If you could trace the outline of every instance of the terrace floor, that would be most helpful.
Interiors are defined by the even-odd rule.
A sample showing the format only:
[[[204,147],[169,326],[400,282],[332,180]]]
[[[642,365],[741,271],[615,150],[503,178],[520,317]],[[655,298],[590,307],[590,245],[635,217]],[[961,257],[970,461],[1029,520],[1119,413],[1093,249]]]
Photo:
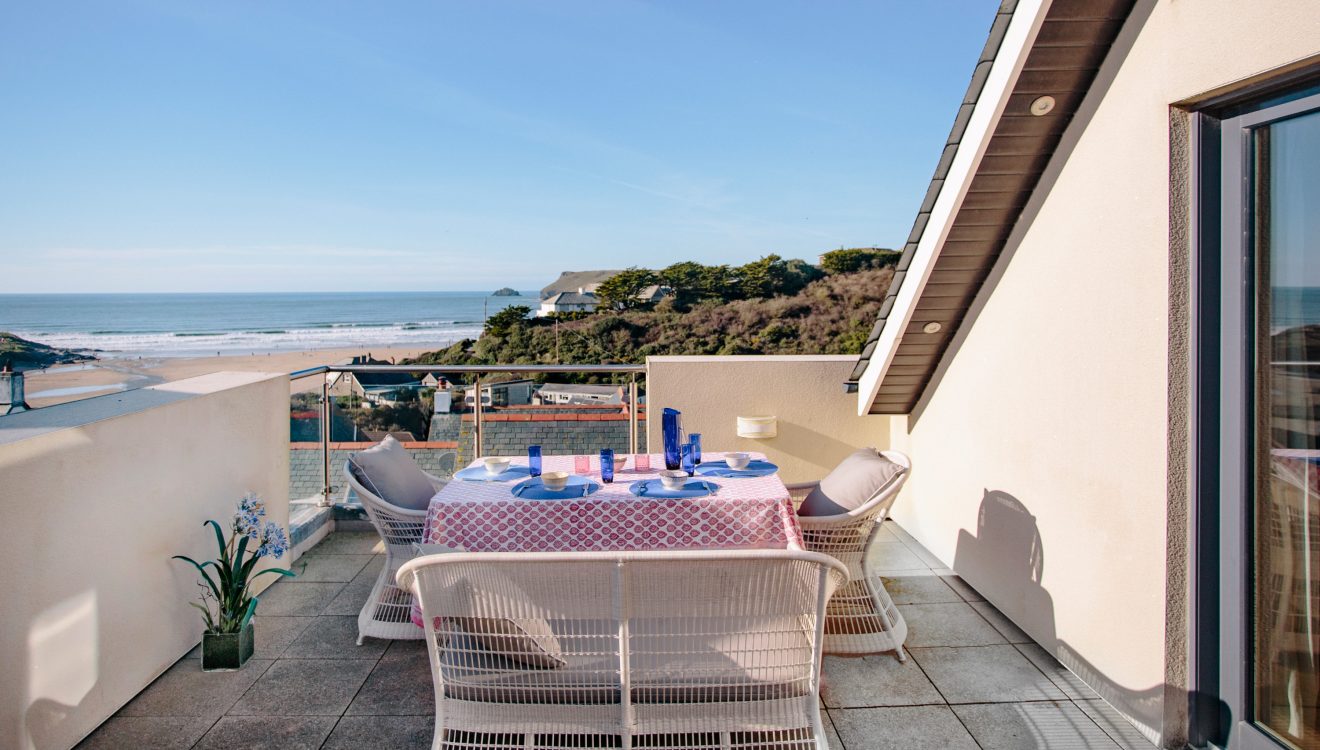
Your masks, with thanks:
[[[255,657],[240,671],[227,673],[201,673],[198,648],[183,658],[83,742],[79,748],[335,748],[430,748],[434,706],[428,659],[421,641],[356,641],[356,617],[384,561],[375,532],[336,531],[293,564],[299,577],[274,584],[260,599]],[[1151,744],[1116,712],[892,522],[873,552],[909,625],[910,661],[900,665],[891,654],[853,659],[826,657],[822,695],[832,747],[853,750],[915,749],[1152,748]]]

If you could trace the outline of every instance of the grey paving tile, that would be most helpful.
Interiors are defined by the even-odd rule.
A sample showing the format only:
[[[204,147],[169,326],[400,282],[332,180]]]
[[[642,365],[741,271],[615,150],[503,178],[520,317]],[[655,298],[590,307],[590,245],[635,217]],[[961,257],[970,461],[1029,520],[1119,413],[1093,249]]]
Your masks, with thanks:
[[[1150,750],[1156,746],[1150,739],[1125,718],[1118,711],[1104,700],[1075,700],[1075,704],[1106,732],[1109,737],[1125,750]]]
[[[313,715],[339,715],[343,713],[374,666],[374,661],[362,659],[286,659],[277,660],[229,711],[230,715],[298,716]]]
[[[948,706],[914,706],[910,707],[864,708],[831,711],[831,716],[844,746],[850,750],[977,750],[977,744]]]
[[[1061,664],[1039,644],[1033,643],[1015,644],[1019,651],[1058,686],[1070,699],[1079,700],[1099,699],[1098,695],[1079,677]]]
[[[967,603],[963,602],[900,605],[898,609],[908,625],[907,647],[954,646],[980,646],[1006,643],[1006,639]]]
[[[195,717],[213,720],[224,714],[272,664],[272,660],[252,659],[240,669],[232,672],[202,672],[198,660],[185,658],[176,663],[130,702],[116,715],[139,717]]]
[[[390,642],[373,638],[366,638],[361,646],[357,645],[358,629],[356,616],[323,616],[316,618],[284,651],[284,658],[361,659],[377,660],[384,652]]]
[[[347,710],[347,715],[433,715],[435,708],[435,694],[429,658],[422,641],[394,641],[375,667]],[[411,648],[400,644],[414,644]]]
[[[902,542],[896,542],[876,541],[868,551],[868,559],[875,569],[882,572],[895,571],[926,570],[928,566]]]
[[[351,582],[340,591],[324,610],[324,614],[337,615],[355,615],[360,612],[367,599],[384,564],[384,555],[377,555],[359,572]]]
[[[1069,701],[952,706],[953,710],[983,750],[1117,750],[1118,745],[1079,708]]]
[[[345,716],[340,720],[323,746],[323,750],[360,750],[366,748],[389,748],[393,750],[423,750],[430,748],[434,730],[434,719],[429,716]]]
[[[908,534],[906,537],[899,540],[912,551],[927,567],[934,568],[944,568],[946,564],[937,557],[917,541]]]
[[[237,747],[246,750],[314,750],[320,747],[335,726],[336,718],[332,716],[227,716],[220,720],[202,739],[197,745],[197,750],[232,750]]]
[[[341,582],[310,582],[295,580],[278,582],[261,594],[258,610],[262,615],[287,616],[317,616],[335,596],[347,585]]]
[[[845,746],[838,734],[833,722],[833,720],[828,711],[822,709],[822,719],[826,732],[826,737],[829,748],[833,750],[846,750]]]
[[[323,555],[307,554],[293,564],[292,570],[297,574],[295,582],[347,582],[352,580],[374,556],[368,554],[356,555]]]
[[[376,532],[335,531],[306,553],[310,555],[323,554],[375,554],[384,552],[383,544]]]
[[[139,748],[143,750],[184,750],[190,747],[207,732],[214,722],[212,718],[182,717],[155,717],[115,716],[106,721],[82,742],[76,746],[76,750],[120,750],[124,748]]]
[[[917,705],[943,702],[941,695],[916,663],[909,659],[908,663],[901,663],[889,653],[858,658],[824,657],[822,699],[828,708],[844,708]]]
[[[1018,644],[1033,643],[1033,639],[1029,636],[993,605],[988,602],[969,602],[970,606],[974,609],[985,619],[1010,643]]]
[[[942,580],[948,585],[966,601],[970,602],[977,601],[985,601],[984,597],[967,583],[960,576],[951,574],[949,575],[941,575]]]
[[[1034,700],[1059,700],[1067,698],[1062,691],[1011,645],[952,648],[946,647],[908,649],[926,674],[948,703],[1011,702]]]
[[[912,572],[882,577],[886,589],[896,604],[963,602],[963,599],[938,576],[931,573]]]

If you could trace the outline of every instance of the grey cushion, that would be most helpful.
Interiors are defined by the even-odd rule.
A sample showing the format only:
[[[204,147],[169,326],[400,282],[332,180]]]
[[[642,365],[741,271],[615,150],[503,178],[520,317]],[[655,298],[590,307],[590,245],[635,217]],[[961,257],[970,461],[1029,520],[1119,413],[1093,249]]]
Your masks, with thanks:
[[[632,619],[629,624],[634,647],[630,657],[633,703],[691,703],[772,700],[809,694],[812,641],[809,622],[797,617],[753,617],[715,628],[734,632],[677,634],[684,628],[674,620]],[[452,628],[440,660],[447,698],[498,703],[618,704],[621,696],[616,620],[554,620],[549,626],[568,647],[559,652],[566,664],[558,669],[539,669],[490,651],[461,629]]]
[[[377,445],[352,455],[350,460],[363,487],[387,502],[398,507],[416,510],[425,510],[437,490],[399,442],[392,436],[388,436]]]
[[[844,514],[861,507],[878,492],[899,480],[905,469],[871,449],[861,449],[848,456],[813,489],[804,500],[797,513],[802,516],[830,516]]]

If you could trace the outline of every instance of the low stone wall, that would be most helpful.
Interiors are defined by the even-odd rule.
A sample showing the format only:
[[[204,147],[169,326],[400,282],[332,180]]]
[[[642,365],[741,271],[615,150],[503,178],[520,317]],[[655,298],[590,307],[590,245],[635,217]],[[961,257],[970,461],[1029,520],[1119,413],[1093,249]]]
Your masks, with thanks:
[[[323,488],[323,464],[320,444],[315,442],[290,443],[290,462],[289,495],[291,499],[304,499],[320,495]],[[404,447],[424,471],[443,478],[451,476],[456,467],[457,443],[450,441],[403,442]],[[332,442],[330,446],[330,480],[333,499],[338,500],[344,489],[343,466],[351,453],[371,447],[373,442]]]

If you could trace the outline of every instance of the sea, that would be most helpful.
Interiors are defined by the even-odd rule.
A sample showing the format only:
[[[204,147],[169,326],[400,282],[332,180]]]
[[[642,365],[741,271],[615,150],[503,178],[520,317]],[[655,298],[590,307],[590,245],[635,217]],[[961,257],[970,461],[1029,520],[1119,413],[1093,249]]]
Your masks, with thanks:
[[[523,291],[521,296],[494,296],[481,292],[209,293],[145,294],[0,294],[0,330],[55,347],[99,351],[105,356],[180,357],[227,355],[351,347],[439,347],[480,334],[485,317],[512,305],[538,306],[538,292]]]

